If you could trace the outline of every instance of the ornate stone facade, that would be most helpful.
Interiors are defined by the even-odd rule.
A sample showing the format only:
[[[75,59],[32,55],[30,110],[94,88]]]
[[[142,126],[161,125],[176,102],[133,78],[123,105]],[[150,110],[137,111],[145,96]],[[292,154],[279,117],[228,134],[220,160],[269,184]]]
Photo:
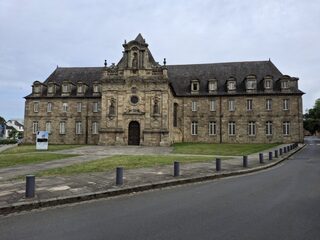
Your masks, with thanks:
[[[53,143],[80,144],[133,145],[156,145],[165,146],[177,142],[245,143],[294,142],[303,142],[302,111],[302,93],[298,88],[298,78],[283,75],[270,61],[182,65],[161,65],[155,61],[144,39],[139,34],[135,40],[123,44],[124,49],[122,58],[117,65],[92,68],[58,68],[42,83],[38,81],[34,82],[32,93],[26,97],[25,110],[25,142],[34,142],[36,130],[50,130],[49,142]]]

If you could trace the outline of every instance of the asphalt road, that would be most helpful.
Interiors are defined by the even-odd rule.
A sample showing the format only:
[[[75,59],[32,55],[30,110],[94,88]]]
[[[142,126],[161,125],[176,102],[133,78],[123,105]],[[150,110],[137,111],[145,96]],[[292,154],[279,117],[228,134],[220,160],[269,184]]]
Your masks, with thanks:
[[[78,240],[87,239],[127,239],[131,240],[156,239],[198,239],[249,240],[254,239],[287,240],[316,240],[320,239],[320,139],[310,138],[305,142],[314,145],[308,145],[301,151],[282,164],[269,170],[245,176],[222,179],[204,183],[188,185],[161,190],[153,191],[115,198],[40,210],[0,217],[0,240],[12,239],[35,240],[39,239],[52,240],[74,239]]]

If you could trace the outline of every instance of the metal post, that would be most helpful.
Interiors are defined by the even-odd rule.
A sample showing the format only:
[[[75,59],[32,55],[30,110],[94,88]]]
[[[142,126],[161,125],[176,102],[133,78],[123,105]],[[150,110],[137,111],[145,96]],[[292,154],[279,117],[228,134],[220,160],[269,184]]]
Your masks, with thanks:
[[[180,176],[180,163],[177,161],[175,161],[174,164],[174,177]]]
[[[243,156],[243,167],[246,167],[244,168],[248,167],[248,156]]]
[[[285,147],[283,147],[283,150],[284,154],[287,153],[287,148]]]
[[[260,163],[264,163],[263,154],[264,153],[259,153],[259,161]]]
[[[122,185],[123,183],[123,167],[117,167],[116,170],[116,185]]]
[[[287,147],[287,152],[291,151],[290,150],[290,147],[288,145]]]
[[[270,152],[269,153],[269,161],[272,160],[272,156],[274,156],[272,154],[274,153]]]
[[[221,169],[221,159],[220,158],[216,158],[216,171],[220,171]]]
[[[279,149],[280,155],[281,157],[282,153],[283,155],[282,148]]]
[[[277,158],[278,158],[278,150],[275,150],[274,153],[274,157]]]
[[[25,197],[28,198],[33,198],[35,195],[35,176],[33,175],[27,175],[26,178],[26,186]]]

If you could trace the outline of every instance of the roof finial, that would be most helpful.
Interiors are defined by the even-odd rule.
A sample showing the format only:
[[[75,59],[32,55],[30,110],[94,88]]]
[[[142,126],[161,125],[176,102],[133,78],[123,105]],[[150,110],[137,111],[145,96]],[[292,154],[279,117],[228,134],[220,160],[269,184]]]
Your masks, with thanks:
[[[269,58],[269,62],[271,62],[270,56]]]
[[[166,65],[166,58],[164,58],[163,63],[165,67]]]
[[[107,60],[104,60],[104,66],[107,67]]]
[[[124,41],[124,44],[127,44],[126,38]]]

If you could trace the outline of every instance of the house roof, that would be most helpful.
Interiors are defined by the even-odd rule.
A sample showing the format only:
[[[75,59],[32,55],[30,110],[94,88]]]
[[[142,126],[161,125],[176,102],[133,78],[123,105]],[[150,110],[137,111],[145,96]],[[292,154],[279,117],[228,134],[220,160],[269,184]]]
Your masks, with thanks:
[[[226,94],[226,82],[230,77],[234,77],[237,83],[237,94],[241,94],[245,93],[245,84],[244,79],[249,75],[255,75],[257,79],[257,92],[263,92],[262,80],[267,76],[271,76],[275,85],[274,90],[276,92],[280,91],[280,84],[276,85],[276,80],[283,76],[283,75],[271,61],[248,61],[246,62],[235,62],[219,63],[197,64],[175,65],[167,65],[169,81],[176,96],[191,96],[190,85],[192,80],[198,80],[200,84],[199,96],[208,94],[208,80],[212,79],[216,79],[218,83],[218,89],[217,94]],[[92,90],[93,82],[100,82],[104,77],[106,67],[73,67],[69,68],[59,67],[44,81],[44,84],[51,82],[61,85],[65,81],[70,81],[75,84],[80,81],[85,83],[89,86],[86,96],[91,96]],[[140,36],[138,35],[136,39],[142,41]],[[299,90],[293,93],[304,93]],[[75,90],[70,96],[76,95]],[[56,95],[60,95],[59,91]]]

